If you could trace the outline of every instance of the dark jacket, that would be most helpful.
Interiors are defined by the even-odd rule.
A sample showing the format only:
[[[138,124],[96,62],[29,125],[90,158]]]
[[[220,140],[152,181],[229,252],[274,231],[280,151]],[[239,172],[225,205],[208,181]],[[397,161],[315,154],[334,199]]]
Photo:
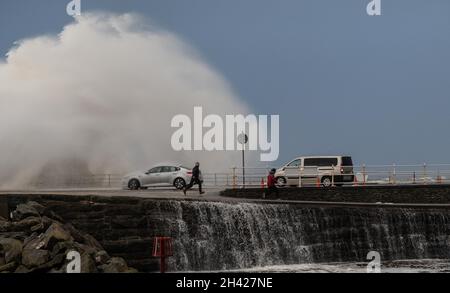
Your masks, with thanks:
[[[195,179],[199,179],[200,173],[199,167],[197,166],[195,166],[192,170],[192,177]]]

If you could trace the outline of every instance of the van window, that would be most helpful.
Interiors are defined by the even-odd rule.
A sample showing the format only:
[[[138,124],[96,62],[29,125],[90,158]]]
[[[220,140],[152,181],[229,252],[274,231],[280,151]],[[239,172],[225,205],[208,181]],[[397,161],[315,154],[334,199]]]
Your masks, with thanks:
[[[337,166],[338,162],[338,159],[336,158],[309,158],[304,160],[305,162],[305,167],[311,166],[324,167]]]
[[[313,166],[317,166],[317,162],[316,159],[312,158],[306,158],[308,159],[304,159],[304,166],[307,167]]]
[[[352,158],[350,157],[342,157],[342,166],[353,166]]]
[[[288,164],[289,167],[296,167],[300,166],[301,162],[301,161],[302,160],[298,159],[296,160],[295,160]]]

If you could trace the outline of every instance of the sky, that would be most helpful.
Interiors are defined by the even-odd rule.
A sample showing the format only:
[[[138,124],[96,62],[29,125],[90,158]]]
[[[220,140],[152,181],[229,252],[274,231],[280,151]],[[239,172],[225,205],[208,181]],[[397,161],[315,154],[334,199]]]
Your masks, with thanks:
[[[450,136],[448,130],[450,123],[450,0],[382,0],[382,16],[368,16],[365,9],[370,0],[248,0],[244,1],[232,0],[82,0],[82,12],[102,11],[118,13],[134,12],[142,15],[153,24],[175,34],[196,49],[203,59],[224,77],[238,97],[249,105],[251,111],[256,114],[280,114],[280,158],[275,164],[280,164],[300,155],[317,154],[351,154],[357,164],[392,164],[450,163]],[[0,59],[4,57],[17,40],[45,34],[56,34],[73,19],[65,13],[68,0],[1,0],[0,5]]]

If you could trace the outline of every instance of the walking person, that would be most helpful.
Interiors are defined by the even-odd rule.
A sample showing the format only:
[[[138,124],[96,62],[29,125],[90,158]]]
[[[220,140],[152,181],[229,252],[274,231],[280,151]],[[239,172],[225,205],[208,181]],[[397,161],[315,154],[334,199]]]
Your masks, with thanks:
[[[264,195],[268,196],[275,192],[277,198],[279,198],[279,192],[277,186],[276,188],[276,184],[275,175],[276,169],[271,169],[267,178],[267,187],[266,194]]]
[[[188,190],[193,187],[193,185],[197,184],[199,187],[199,194],[203,194],[206,193],[202,191],[202,175],[200,169],[200,165],[198,161],[197,163],[196,161],[195,166],[192,170],[192,176],[189,184],[185,186],[185,187],[183,190],[184,195],[186,195],[187,190]]]

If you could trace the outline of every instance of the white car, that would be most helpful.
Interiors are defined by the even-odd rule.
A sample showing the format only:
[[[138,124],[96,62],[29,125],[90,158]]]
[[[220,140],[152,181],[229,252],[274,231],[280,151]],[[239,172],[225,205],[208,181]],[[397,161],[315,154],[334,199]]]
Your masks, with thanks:
[[[149,187],[154,187],[173,186],[178,189],[182,189],[190,182],[192,175],[192,170],[188,168],[179,165],[175,166],[159,165],[161,166],[156,166],[146,171],[138,171],[125,175],[122,180],[122,188],[127,189],[136,190]]]

